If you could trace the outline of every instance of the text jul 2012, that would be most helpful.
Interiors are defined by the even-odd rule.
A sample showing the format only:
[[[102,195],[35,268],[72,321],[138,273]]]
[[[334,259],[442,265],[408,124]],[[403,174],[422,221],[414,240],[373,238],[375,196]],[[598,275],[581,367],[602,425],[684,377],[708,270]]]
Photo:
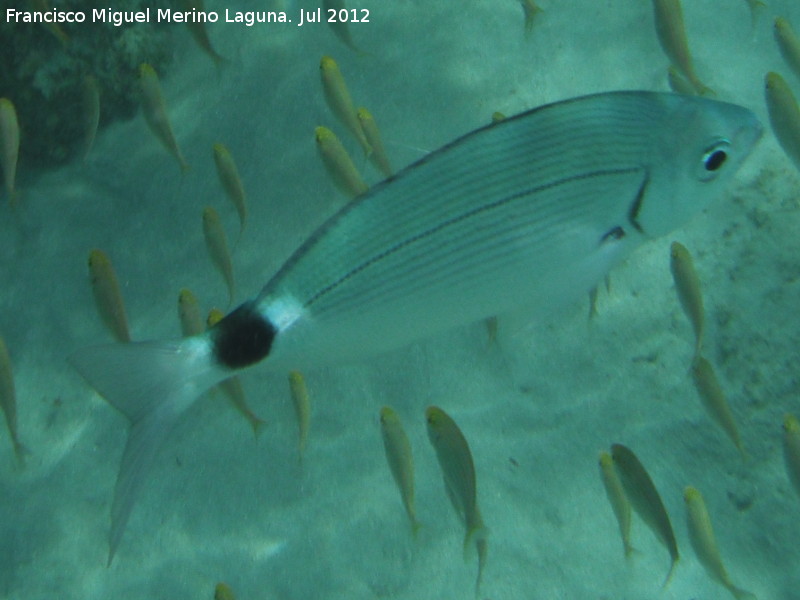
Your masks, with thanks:
[[[195,9],[188,11],[178,11],[170,9],[146,9],[139,11],[121,11],[110,9],[94,9],[90,12],[86,11],[66,11],[55,8],[45,11],[22,11],[10,8],[6,10],[6,21],[10,23],[109,23],[118,26],[128,23],[170,22],[177,23],[215,23],[219,21],[230,23],[238,23],[251,26],[257,23],[289,23],[293,21],[285,11],[236,11],[225,8],[223,20],[217,11],[199,11]],[[320,8],[313,10],[300,10],[297,26],[301,26],[307,23],[336,22],[364,23],[369,22],[369,11],[365,9],[339,10],[328,9],[324,15]]]

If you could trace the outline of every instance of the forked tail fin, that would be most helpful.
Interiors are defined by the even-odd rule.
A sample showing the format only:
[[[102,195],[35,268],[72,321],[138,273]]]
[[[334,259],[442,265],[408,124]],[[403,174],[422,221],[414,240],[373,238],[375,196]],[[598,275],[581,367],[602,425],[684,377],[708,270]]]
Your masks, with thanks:
[[[214,361],[210,341],[204,335],[171,342],[148,342],[95,346],[78,351],[70,357],[70,362],[92,387],[110,403],[129,418],[131,425],[128,440],[123,454],[112,506],[108,564],[110,565],[123,534],[137,496],[160,447],[180,417],[205,390],[229,376],[230,371],[219,366]]]

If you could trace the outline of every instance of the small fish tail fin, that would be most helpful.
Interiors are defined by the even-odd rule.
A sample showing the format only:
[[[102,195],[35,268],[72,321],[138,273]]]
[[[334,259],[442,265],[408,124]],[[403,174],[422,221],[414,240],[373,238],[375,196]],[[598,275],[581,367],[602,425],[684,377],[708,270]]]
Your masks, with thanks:
[[[743,461],[747,463],[750,461],[750,456],[743,444],[741,440],[736,440],[735,444],[741,456]]]
[[[487,537],[481,537],[476,540],[476,547],[478,555],[478,560],[479,562],[475,585],[475,596],[476,600],[480,599],[480,594],[483,572],[485,567],[487,552]]]
[[[522,0],[522,5],[524,13],[524,29],[526,37],[530,36],[530,35],[533,30],[534,22],[539,13],[544,12],[541,8],[532,3]]]
[[[268,422],[261,418],[252,411],[247,403],[244,390],[238,377],[234,376],[221,382],[217,387],[223,391],[232,405],[248,422],[253,430],[255,438],[258,439],[263,426]]]
[[[696,91],[698,95],[705,97],[717,97],[716,91],[697,80],[691,82]]]
[[[108,565],[110,566],[135,502],[159,449],[179,418],[201,393],[229,374],[213,363],[210,343],[203,337],[192,337],[173,342],[141,342],[90,347],[77,352],[70,357],[71,364],[105,399],[129,419],[131,426],[116,484],[111,512]]]
[[[672,560],[671,566],[669,571],[662,586],[662,590],[666,589],[670,584],[675,571],[679,561],[679,557],[675,556]]]
[[[624,553],[626,561],[630,562],[633,558],[635,556],[641,555],[641,551],[640,551],[630,544],[626,542],[624,550]]]
[[[419,532],[422,527],[422,523],[415,518],[414,518],[411,524],[412,540],[417,541]]]
[[[767,8],[767,4],[761,0],[747,0],[750,6],[751,20],[751,29],[755,32],[759,19],[759,15]]]
[[[733,585],[729,585],[731,586],[726,586],[736,600],[758,600],[756,595],[746,590],[737,587]]]
[[[487,540],[489,535],[489,531],[487,527],[481,523],[477,526],[468,529],[464,541],[464,559],[468,560],[470,552],[473,541],[476,545]]]
[[[26,464],[27,457],[31,455],[31,453],[22,443],[15,439],[13,443],[15,455],[17,459],[19,466],[24,469]]]
[[[267,421],[261,418],[254,415],[254,419],[250,419],[250,423],[253,430],[254,436],[258,440],[260,436],[263,433],[264,427],[267,423]]]
[[[212,50],[210,55],[214,63],[217,74],[218,79],[222,79],[221,78],[225,70],[232,64],[231,60],[213,50]]]

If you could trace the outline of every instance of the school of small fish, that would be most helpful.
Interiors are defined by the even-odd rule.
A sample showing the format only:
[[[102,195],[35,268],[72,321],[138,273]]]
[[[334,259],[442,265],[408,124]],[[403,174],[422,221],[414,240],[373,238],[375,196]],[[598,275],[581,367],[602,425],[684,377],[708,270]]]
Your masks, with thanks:
[[[463,319],[452,317],[452,325],[478,320],[486,326],[486,355],[502,354],[503,312],[525,302],[492,302],[531,273],[492,280],[496,294],[479,290],[481,257],[490,265],[513,263],[501,246],[456,228],[485,212],[487,238],[500,240],[503,222],[531,218],[530,227],[512,231],[504,246],[524,246],[512,233],[546,240],[532,249],[547,261],[566,257],[541,278],[589,294],[592,326],[603,316],[596,306],[601,281],[612,299],[608,271],[627,258],[641,239],[681,234],[673,229],[707,206],[705,198],[681,197],[649,214],[648,195],[675,180],[676,196],[706,188],[681,186],[675,171],[630,162],[639,152],[611,139],[606,160],[579,171],[592,149],[545,143],[530,146],[540,151],[553,145],[562,153],[531,162],[536,177],[523,192],[514,167],[524,159],[504,147],[502,138],[573,135],[581,101],[593,118],[653,120],[654,131],[673,130],[660,109],[688,130],[724,122],[726,137],[708,141],[697,167],[698,179],[711,188],[718,170],[731,178],[758,140],[762,130],[749,110],[727,103],[732,92],[717,85],[706,62],[694,59],[703,50],[687,35],[686,0],[652,0],[649,26],[668,63],[659,76],[676,95],[599,94],[546,106],[534,130],[521,130],[534,112],[518,114],[494,111],[490,123],[403,168],[391,154],[371,111],[360,105],[365,83],[357,79],[358,61],[374,60],[380,49],[363,47],[346,21],[330,24],[341,50],[359,58],[343,69],[330,54],[319,58],[319,78],[307,85],[325,107],[314,130],[317,158],[308,168],[324,170],[332,187],[341,197],[333,213],[278,270],[260,294],[241,304],[237,271],[241,240],[253,235],[247,210],[262,199],[248,193],[232,150],[223,142],[214,143],[205,166],[186,161],[156,69],[146,62],[135,66],[144,123],[185,179],[213,170],[219,183],[208,195],[230,203],[196,207],[203,220],[195,229],[208,250],[207,268],[218,272],[227,303],[206,313],[189,287],[178,290],[179,342],[137,342],[145,323],[126,308],[127,278],[119,279],[108,253],[95,247],[88,252],[88,284],[99,323],[116,345],[91,348],[70,360],[92,387],[130,420],[131,431],[113,497],[107,566],[123,551],[123,536],[149,468],[168,433],[197,396],[223,394],[259,437],[268,423],[249,404],[257,399],[245,392],[246,368],[274,356],[289,388],[277,394],[290,401],[296,424],[296,454],[305,478],[317,453],[330,451],[316,444],[316,401],[321,394],[310,374],[320,354],[341,349],[342,359],[367,357],[418,339],[409,334],[423,315],[449,323],[448,296],[479,298]],[[387,475],[379,485],[396,487],[396,509],[408,524],[413,547],[420,548],[430,530],[415,473],[421,463],[436,463],[447,496],[464,531],[463,556],[476,552],[475,599],[500,582],[501,566],[488,562],[488,549],[504,542],[485,525],[477,498],[500,493],[485,486],[466,436],[450,413],[460,418],[456,406],[429,406],[421,416],[385,404],[380,410],[373,446],[382,438]],[[624,560],[632,565],[653,549],[636,524],[640,520],[670,557],[662,589],[677,578],[684,556],[664,499],[682,494],[686,531],[698,565],[736,600],[756,600],[726,569],[715,533],[733,525],[711,517],[705,499],[725,494],[698,480],[679,489],[654,481],[632,448],[609,438],[609,448],[596,454],[600,481],[590,492],[606,499],[619,532]],[[692,252],[693,243],[674,241],[661,267],[671,272],[679,315],[674,324],[687,349],[683,393],[696,403],[691,434],[710,437],[724,456],[737,453],[737,469],[753,468],[744,441],[752,438],[739,395],[718,371],[724,361],[715,338],[722,328],[709,317],[727,300],[716,293],[704,299],[703,275],[715,267],[707,254]],[[800,172],[800,40],[787,17],[772,14],[760,0],[746,0],[753,25],[770,13],[775,51],[782,57],[784,70],[763,70],[764,102],[773,136],[791,164]],[[20,150],[26,143],[12,97],[0,97],[0,171],[9,212],[18,215],[25,211],[25,183],[20,183]],[[15,390],[11,351],[0,334],[0,400],[13,453],[21,470],[36,451],[20,442],[17,399],[25,412],[32,401]],[[800,407],[795,400],[769,434],[781,449],[787,484],[800,497]],[[92,74],[85,74],[79,118],[84,127],[79,158],[88,163],[101,135],[102,88]],[[148,347],[156,353],[182,355],[170,373],[178,380],[173,387],[125,380],[125,362],[137,378],[161,363],[138,358]],[[534,38],[558,4],[508,0],[521,6],[524,38]],[[203,23],[186,23],[193,40],[220,72],[235,68],[235,58],[218,53]],[[522,195],[541,201],[546,209],[532,216],[553,219],[540,229],[526,210],[510,210],[493,217],[491,211]],[[591,205],[547,213],[588,194],[596,194],[609,222],[595,223]],[[383,334],[381,315],[374,307],[382,302],[407,321]],[[430,290],[431,304],[443,304],[431,314],[415,305],[414,287]],[[489,200],[458,213],[449,211],[460,198],[469,203],[478,185]],[[72,32],[52,22],[45,27],[53,39],[68,49]],[[576,238],[541,231],[571,218]],[[232,588],[220,581],[207,594],[218,600],[233,600]],[[228,242],[225,211],[235,211],[239,226],[232,244]],[[411,448],[416,433],[425,430],[433,453]],[[431,245],[404,259],[394,255],[431,236]],[[654,160],[661,167],[684,148],[677,142]],[[536,307],[551,290],[536,290],[533,284],[523,287]],[[202,0],[179,0],[182,11],[205,11]],[[381,227],[398,231],[396,243],[380,245]],[[344,0],[322,0],[325,10],[348,11]],[[37,11],[53,11],[45,1],[30,2]],[[364,333],[346,329],[363,317]],[[234,147],[237,158],[247,157],[248,148]],[[140,393],[149,395],[141,410],[136,404]],[[156,406],[171,394],[180,400]],[[566,266],[579,272],[574,276],[559,271]],[[344,247],[336,255],[333,235]],[[453,227],[452,239],[440,234]],[[626,130],[623,141],[637,137]]]

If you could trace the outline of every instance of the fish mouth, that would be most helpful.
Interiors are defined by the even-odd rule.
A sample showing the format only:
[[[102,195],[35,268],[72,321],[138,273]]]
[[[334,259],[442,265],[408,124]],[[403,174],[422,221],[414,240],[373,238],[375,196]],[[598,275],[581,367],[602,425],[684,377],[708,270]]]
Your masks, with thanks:
[[[601,238],[600,244],[602,245],[610,240],[617,241],[625,237],[626,233],[623,227],[617,225],[604,234]]]

